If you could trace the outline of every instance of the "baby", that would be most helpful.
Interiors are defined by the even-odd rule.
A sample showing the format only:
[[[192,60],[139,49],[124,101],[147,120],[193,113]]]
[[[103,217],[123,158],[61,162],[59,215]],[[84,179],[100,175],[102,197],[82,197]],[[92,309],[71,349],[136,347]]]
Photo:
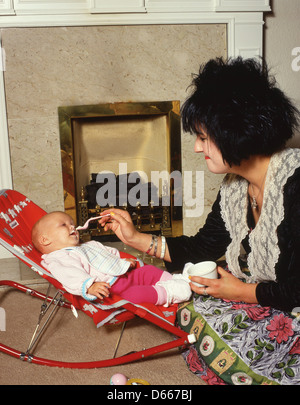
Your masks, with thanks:
[[[80,295],[90,301],[100,298],[108,297],[110,292],[114,293],[131,302],[138,304],[146,302],[165,306],[189,300],[192,292],[187,278],[180,274],[173,275],[152,265],[145,265],[136,269],[136,261],[131,259],[121,259],[118,249],[105,246],[94,240],[80,244],[79,239],[79,234],[74,225],[72,218],[64,212],[56,211],[45,215],[35,224],[32,230],[32,241],[34,246],[42,255],[42,264],[64,287],[67,291],[75,295]]]

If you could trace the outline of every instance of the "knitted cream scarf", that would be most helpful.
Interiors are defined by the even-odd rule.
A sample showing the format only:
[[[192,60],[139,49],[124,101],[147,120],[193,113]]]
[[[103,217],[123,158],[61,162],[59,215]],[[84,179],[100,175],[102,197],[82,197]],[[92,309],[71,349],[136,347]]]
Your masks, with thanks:
[[[289,177],[293,175],[295,171],[300,165],[300,149],[285,149],[284,151],[274,154],[271,158],[268,169],[265,183],[263,203],[260,218],[254,229],[249,236],[249,242],[251,250],[248,256],[248,266],[251,276],[247,276],[240,270],[239,259],[241,243],[250,231],[247,224],[248,194],[248,181],[238,175],[228,174],[225,178],[221,186],[221,214],[232,240],[227,249],[226,254],[226,260],[230,271],[237,277],[246,279],[247,283],[271,280],[276,281],[275,267],[280,253],[278,245],[277,229],[284,218],[283,193],[283,189]]]

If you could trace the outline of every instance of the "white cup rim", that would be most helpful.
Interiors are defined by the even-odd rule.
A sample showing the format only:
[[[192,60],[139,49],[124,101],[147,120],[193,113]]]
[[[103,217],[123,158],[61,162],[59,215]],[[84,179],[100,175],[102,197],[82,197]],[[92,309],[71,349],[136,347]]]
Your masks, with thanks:
[[[215,271],[217,266],[217,265],[215,262],[211,261],[204,261],[202,262],[196,263],[191,266],[188,270],[188,274],[192,276],[192,275],[195,276],[204,277],[208,274]],[[202,273],[200,269],[201,274],[193,274],[193,269],[194,271],[196,266],[202,267],[203,266],[204,268]],[[210,268],[205,269],[206,266],[210,266]]]

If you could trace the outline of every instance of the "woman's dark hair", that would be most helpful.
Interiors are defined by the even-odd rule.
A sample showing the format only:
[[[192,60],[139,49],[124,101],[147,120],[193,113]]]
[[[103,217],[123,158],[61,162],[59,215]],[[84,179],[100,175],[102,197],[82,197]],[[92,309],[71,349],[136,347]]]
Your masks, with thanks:
[[[299,112],[287,97],[276,85],[276,80],[270,75],[264,63],[254,59],[244,60],[240,57],[226,61],[221,58],[211,60],[200,68],[199,74],[193,80],[194,91],[181,108],[183,129],[187,132],[197,134],[201,126],[220,150],[224,160],[230,165],[239,165],[243,159],[247,159],[252,155],[258,155],[269,156],[285,147],[287,141],[291,138],[298,123]]]

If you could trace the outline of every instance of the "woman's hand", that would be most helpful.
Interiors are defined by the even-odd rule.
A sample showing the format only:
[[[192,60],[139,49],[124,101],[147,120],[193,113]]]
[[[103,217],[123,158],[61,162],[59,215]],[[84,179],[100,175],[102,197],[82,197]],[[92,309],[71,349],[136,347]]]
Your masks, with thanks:
[[[109,296],[109,290],[110,286],[108,283],[102,282],[95,282],[88,288],[87,292],[89,295],[93,295],[101,299],[102,299]]]
[[[255,292],[257,284],[248,284],[243,282],[233,275],[222,268],[218,267],[219,279],[210,279],[202,277],[191,277],[191,281],[194,281],[205,286],[206,287],[199,287],[191,283],[191,289],[196,293],[202,295],[210,295],[216,298],[225,299],[231,301],[242,301],[248,303],[257,303],[256,295]]]
[[[110,214],[110,217],[104,217],[99,220],[100,225],[103,226],[105,231],[109,230],[113,231],[120,240],[127,245],[132,247],[142,252],[148,252],[151,245],[152,235],[147,233],[139,232],[135,227],[131,219],[130,215],[127,211],[120,209],[108,209],[102,212],[103,215]],[[165,247],[164,260],[167,261],[171,261],[170,257],[168,247],[166,243]],[[160,257],[161,252],[162,242],[160,238],[159,238],[157,254],[157,257]],[[153,246],[150,254],[154,254],[154,249]]]
[[[110,217],[104,217],[99,220],[100,225],[103,226],[105,231],[109,230],[113,231],[120,240],[124,243],[130,245],[135,238],[138,232],[134,226],[129,213],[127,211],[118,209],[110,209],[103,211],[102,215],[110,214]]]

